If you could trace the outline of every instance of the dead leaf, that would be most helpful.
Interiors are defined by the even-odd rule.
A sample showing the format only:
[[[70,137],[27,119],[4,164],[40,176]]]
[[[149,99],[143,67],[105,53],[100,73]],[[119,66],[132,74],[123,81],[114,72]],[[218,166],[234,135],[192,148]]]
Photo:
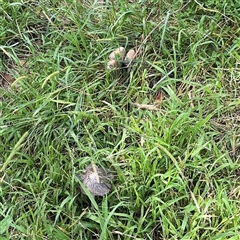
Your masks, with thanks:
[[[229,193],[229,196],[231,199],[235,198],[239,198],[240,194],[240,186],[239,186],[235,188]]]
[[[155,105],[149,104],[144,104],[134,103],[134,107],[135,106],[141,109],[150,110],[155,111],[159,110]]]
[[[9,83],[13,83],[14,82],[14,78],[8,73],[3,73],[1,74],[0,74],[4,80],[5,80]]]
[[[164,98],[164,95],[162,91],[159,91],[156,96],[155,99],[155,103],[160,104],[161,104]]]

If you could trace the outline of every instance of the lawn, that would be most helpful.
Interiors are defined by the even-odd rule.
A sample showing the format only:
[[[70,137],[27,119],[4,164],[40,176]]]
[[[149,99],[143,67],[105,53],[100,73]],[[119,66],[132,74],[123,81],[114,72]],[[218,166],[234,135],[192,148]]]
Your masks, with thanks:
[[[235,0],[177,1],[169,0],[109,1],[76,1],[72,0],[54,1],[13,1],[1,0],[0,5],[0,225],[0,240],[16,239],[111,240],[119,239],[138,240],[178,239],[182,240],[209,239],[213,240],[240,239],[240,84],[240,2]],[[79,178],[89,164],[109,170],[113,176],[110,192],[103,196],[92,197]],[[108,69],[109,54],[119,47],[136,51],[135,59],[130,64]]]

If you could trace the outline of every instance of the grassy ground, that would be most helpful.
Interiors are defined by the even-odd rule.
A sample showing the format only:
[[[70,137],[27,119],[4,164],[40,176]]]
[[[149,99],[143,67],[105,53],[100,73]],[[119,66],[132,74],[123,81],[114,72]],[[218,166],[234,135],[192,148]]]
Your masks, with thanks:
[[[239,184],[240,122],[240,33],[239,29],[240,3],[234,0],[206,1],[162,1],[149,0],[143,1],[107,1],[106,5],[72,0],[56,1],[4,1],[0,1],[0,52],[1,56],[0,125],[0,239],[143,239],[240,239],[240,188]],[[105,197],[93,197],[80,193],[80,184],[74,175],[82,172],[85,166],[92,162],[99,166],[110,168],[115,175],[111,192]],[[131,70],[106,71],[109,52],[120,46],[138,51],[138,57]],[[143,109],[141,104],[149,104],[152,109]]]

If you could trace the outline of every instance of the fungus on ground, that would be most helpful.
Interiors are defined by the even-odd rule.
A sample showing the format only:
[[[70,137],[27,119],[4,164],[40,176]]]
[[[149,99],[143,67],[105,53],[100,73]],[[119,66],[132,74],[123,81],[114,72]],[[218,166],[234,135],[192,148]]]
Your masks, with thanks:
[[[84,186],[88,189],[92,196],[103,196],[109,193],[111,186],[110,181],[115,177],[109,171],[109,169],[105,169],[98,167],[94,164],[91,164],[87,166],[84,173],[80,176],[80,179]],[[84,188],[80,190],[85,194]]]
[[[111,52],[109,56],[109,60],[118,60],[123,61],[124,57],[125,57],[126,51],[124,47],[118,47],[120,48],[116,48],[113,52]]]
[[[126,51],[124,47],[118,47],[120,48],[116,48],[115,50],[111,52],[109,56],[109,60],[107,64],[107,69],[112,70],[117,69],[123,67],[129,68],[130,70],[129,65],[131,65],[132,64],[136,57],[136,52],[132,49],[130,49],[126,54]]]
[[[130,49],[127,53],[126,55],[123,63],[125,64],[123,65],[127,65],[126,66],[130,64],[135,58],[136,52],[132,49]]]
[[[107,65],[107,69],[111,70],[119,68],[122,66],[122,62],[124,59],[126,52],[124,47],[121,47],[117,48],[112,52],[109,55],[109,61]]]

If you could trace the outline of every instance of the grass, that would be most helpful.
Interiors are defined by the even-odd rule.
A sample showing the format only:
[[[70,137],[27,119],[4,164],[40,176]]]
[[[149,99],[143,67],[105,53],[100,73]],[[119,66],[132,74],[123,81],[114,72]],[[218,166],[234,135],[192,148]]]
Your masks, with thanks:
[[[1,24],[0,29],[1,77],[8,75],[11,86],[0,88],[0,239],[156,239],[239,239],[240,233],[239,194],[240,141],[239,112],[239,91],[240,87],[239,54],[240,40],[239,36],[240,4],[233,0],[214,1],[208,0],[203,3],[192,1],[184,4],[180,1],[136,1],[132,4],[125,1],[107,1],[105,6],[92,1],[78,2],[69,0],[59,1],[4,1],[0,2]],[[76,177],[91,161],[100,166],[109,168],[116,174],[111,192],[103,198],[81,194],[79,181]],[[128,72],[124,70],[108,71],[106,67],[109,53],[119,46],[138,49],[138,56],[134,65]],[[137,108],[135,103],[154,105],[157,109],[153,110]]]

